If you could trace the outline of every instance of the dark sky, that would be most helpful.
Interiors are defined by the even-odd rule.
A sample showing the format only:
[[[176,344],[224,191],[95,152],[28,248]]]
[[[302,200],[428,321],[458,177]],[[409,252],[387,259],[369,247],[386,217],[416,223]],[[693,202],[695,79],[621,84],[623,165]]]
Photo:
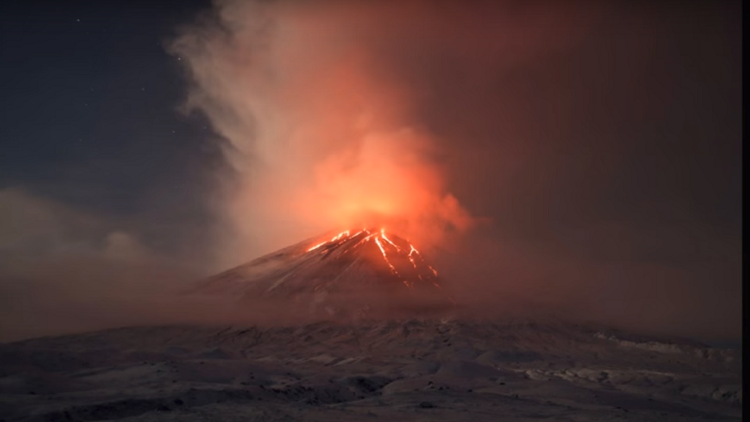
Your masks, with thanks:
[[[185,83],[176,60],[165,52],[163,41],[174,34],[176,25],[192,17],[196,10],[209,6],[207,2],[165,1],[161,2],[117,2],[109,3],[3,2],[0,30],[0,86],[3,121],[0,131],[3,152],[0,156],[0,189],[21,189],[28,194],[49,199],[99,217],[111,228],[134,232],[152,247],[170,253],[179,252],[181,242],[205,242],[211,217],[204,195],[207,174],[222,163],[215,143],[210,142],[210,126],[198,116],[188,117],[176,111],[185,98]]]
[[[682,334],[737,338],[740,328],[742,112],[741,107],[741,5],[740,1],[668,2],[654,7],[645,2],[507,4],[444,2],[434,8],[416,0],[402,9],[395,2],[345,28],[372,62],[372,72],[408,92],[410,124],[432,135],[447,188],[483,226],[463,237],[458,248],[445,253],[445,269],[472,291],[466,298],[519,294],[559,298],[561,309],[590,310],[591,316]],[[212,7],[209,1],[3,2],[0,6],[0,110],[0,293],[8,303],[22,299],[42,308],[55,301],[38,286],[75,285],[76,276],[91,279],[132,267],[149,267],[144,273],[191,279],[214,271],[227,264],[217,257],[228,234],[222,193],[234,177],[222,148],[237,145],[221,120],[203,115],[232,105],[203,99],[188,113],[183,108],[189,95],[214,89],[188,72],[207,63],[199,47],[173,48],[175,39],[194,33],[219,46],[218,61],[241,67],[252,61],[242,54],[243,28],[225,39],[209,31],[212,20],[184,29]],[[54,331],[18,308],[2,327],[9,337]],[[293,79],[315,85],[331,54],[325,45],[310,44],[310,62],[293,70],[306,76]],[[232,18],[241,21],[248,12],[227,1]],[[309,18],[333,21],[351,16],[343,12]],[[83,275],[69,268],[83,265],[99,268]],[[281,243],[311,235],[290,233]],[[283,8],[279,17],[305,15]],[[317,102],[297,101],[299,110]]]

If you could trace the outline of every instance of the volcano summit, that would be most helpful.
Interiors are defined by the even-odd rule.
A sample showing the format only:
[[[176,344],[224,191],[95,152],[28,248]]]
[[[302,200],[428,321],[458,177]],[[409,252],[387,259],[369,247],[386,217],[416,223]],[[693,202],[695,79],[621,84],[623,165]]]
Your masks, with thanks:
[[[195,292],[200,294],[225,295],[238,298],[239,303],[249,303],[258,300],[305,305],[308,311],[315,312],[322,310],[330,314],[336,313],[377,309],[443,309],[456,303],[444,290],[436,269],[430,265],[414,245],[404,238],[383,229],[362,229],[357,231],[348,230],[335,234],[331,233],[290,246],[214,276],[201,283]]]

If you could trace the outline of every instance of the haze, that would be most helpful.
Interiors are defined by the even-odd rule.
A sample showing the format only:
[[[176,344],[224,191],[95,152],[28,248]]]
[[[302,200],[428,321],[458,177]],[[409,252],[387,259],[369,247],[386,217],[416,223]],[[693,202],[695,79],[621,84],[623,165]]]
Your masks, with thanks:
[[[738,339],[741,331],[741,5],[739,1],[651,5],[628,2],[426,2],[274,1],[264,2],[216,1],[135,13],[120,6],[101,6],[76,23],[80,11],[57,6],[42,13],[14,9],[15,23],[1,29],[3,46],[12,44],[0,67],[5,121],[0,170],[0,333],[3,340],[131,323],[162,322],[163,314],[149,309],[193,281],[326,231],[376,222],[413,240],[440,270],[458,300],[481,313],[513,308],[532,315],[559,314],[646,331],[713,339]],[[64,43],[84,36],[80,24],[85,24],[93,59],[83,59]],[[106,20],[128,23],[110,32]]]

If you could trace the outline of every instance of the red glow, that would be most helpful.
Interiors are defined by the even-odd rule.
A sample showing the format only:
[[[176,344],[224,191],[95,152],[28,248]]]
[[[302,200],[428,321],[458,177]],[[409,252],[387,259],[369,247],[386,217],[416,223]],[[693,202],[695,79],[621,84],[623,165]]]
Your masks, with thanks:
[[[381,238],[386,241],[393,246],[400,252],[401,250],[401,248],[394,243],[389,239],[387,237],[383,229],[381,229]]]
[[[316,249],[319,248],[329,242],[323,242],[314,246],[309,249],[308,248],[308,252]]]
[[[353,250],[373,240],[392,275],[398,279],[407,289],[415,289],[415,281],[420,280],[416,283],[424,283],[428,282],[443,293],[449,300],[455,304],[454,300],[443,291],[443,287],[437,281],[438,272],[431,266],[427,264],[419,251],[410,242],[398,237],[394,237],[399,242],[408,244],[409,248],[408,254],[404,248],[387,236],[384,227],[374,232],[364,228],[351,236],[349,230],[343,231],[327,241],[313,246],[308,251],[312,251],[326,245],[331,245],[326,250],[343,245],[345,251]],[[404,259],[408,259],[416,274],[407,275],[411,270],[401,273],[392,259]],[[354,245],[346,245],[350,240],[357,241]],[[388,248],[392,248],[390,258]],[[419,262],[415,258],[419,256]]]
[[[388,265],[393,273],[398,276],[398,273],[396,269],[391,263],[388,259],[385,250],[382,245],[379,239],[376,236],[375,241],[376,243],[380,249],[382,253],[383,257],[385,261]]]
[[[342,232],[335,236],[328,242],[323,242],[316,245],[312,247],[307,250],[309,252],[313,250],[317,249],[329,242],[334,242],[338,240],[346,237],[347,238],[349,237],[350,231],[347,230]]]
[[[408,255],[408,257],[414,268],[417,269],[417,265],[412,255],[412,254],[416,252],[418,254],[420,253],[415,249],[413,245],[410,244],[410,251]],[[421,280],[421,275],[420,278]]]
[[[348,230],[343,232],[342,232],[332,238],[331,241],[335,241],[345,236],[349,237],[348,236],[350,232]]]

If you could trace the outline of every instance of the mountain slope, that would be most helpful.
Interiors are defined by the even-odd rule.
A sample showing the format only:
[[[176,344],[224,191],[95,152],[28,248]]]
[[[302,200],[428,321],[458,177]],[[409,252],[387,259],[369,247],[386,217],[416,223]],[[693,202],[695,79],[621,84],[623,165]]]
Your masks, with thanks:
[[[397,235],[388,233],[384,230],[364,229],[356,232],[344,231],[333,236],[305,241],[264,256],[203,281],[194,292],[198,294],[232,296],[241,302],[276,299],[289,302],[306,304],[312,310],[324,308],[330,312],[347,308],[394,306],[449,306],[453,301],[443,290],[437,271],[410,242]]]
[[[486,421],[502,420],[651,421],[739,421],[742,417],[741,353],[694,344],[633,336],[604,328],[558,322],[439,319],[408,319],[404,320],[361,320],[355,324],[331,322],[286,326],[196,326],[132,327],[68,336],[34,339],[0,346],[0,419],[19,421],[92,421],[96,420],[159,421],[335,420]]]

